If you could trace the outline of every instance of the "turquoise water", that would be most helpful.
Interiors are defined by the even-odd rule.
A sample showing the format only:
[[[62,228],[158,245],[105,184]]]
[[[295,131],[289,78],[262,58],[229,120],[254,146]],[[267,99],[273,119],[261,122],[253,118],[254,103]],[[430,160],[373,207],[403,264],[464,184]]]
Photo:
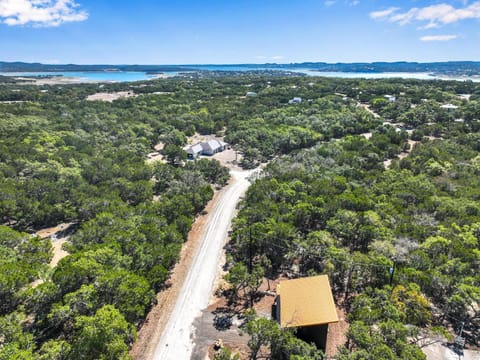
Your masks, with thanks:
[[[426,80],[439,79],[435,76],[427,73],[409,73],[405,72],[397,73],[378,73],[344,72],[325,72],[306,70],[301,72],[303,72],[310,76],[335,77],[356,79],[360,78],[375,79],[402,78],[407,79],[415,79]]]
[[[279,67],[274,69],[262,67],[234,65],[194,65],[195,69],[215,71],[244,71],[267,70],[277,70],[305,74],[309,76],[334,77],[352,79],[364,78],[367,79],[383,79],[400,78],[407,79],[430,80],[440,79],[447,80],[455,80],[460,81],[471,80],[475,82],[480,82],[480,78],[476,77],[475,78],[469,77],[447,77],[437,76],[429,73],[417,72],[395,72],[373,73],[351,72],[325,72],[313,70],[309,68],[283,68]]]
[[[18,72],[14,73],[10,72],[8,73],[0,73],[0,75],[11,76],[33,76],[37,77],[42,76],[55,76],[72,77],[77,78],[82,81],[89,82],[122,82],[139,81],[148,80],[156,78],[156,76],[147,74],[144,72]]]
[[[144,72],[123,72],[119,71],[117,72],[32,72],[0,73],[0,75],[13,76],[55,76],[72,77],[78,79],[78,82],[126,82],[150,80],[158,76],[148,74]],[[301,69],[278,68],[274,70],[282,70],[292,72],[302,73],[311,76],[335,77],[344,78],[355,78],[378,79],[398,78],[409,79],[430,80],[439,79],[465,81],[466,80],[471,80],[475,82],[480,82],[480,78],[449,78],[441,77],[425,73],[364,73],[342,72],[325,72],[315,71],[307,68]],[[193,68],[202,70],[217,71],[240,71],[263,70],[273,70],[259,67],[214,65],[198,65],[190,67],[195,71]],[[164,72],[165,75],[170,76],[178,75],[178,72],[169,71],[171,72]]]
[[[474,82],[480,82],[480,78],[476,77],[453,77],[439,76],[427,73],[415,72],[405,72],[395,73],[391,72],[379,73],[359,73],[337,72],[321,72],[308,70],[303,72],[310,76],[336,77],[345,78],[358,79],[356,78],[377,79],[383,79],[400,78],[407,79],[430,80],[450,80],[463,81],[470,80]]]

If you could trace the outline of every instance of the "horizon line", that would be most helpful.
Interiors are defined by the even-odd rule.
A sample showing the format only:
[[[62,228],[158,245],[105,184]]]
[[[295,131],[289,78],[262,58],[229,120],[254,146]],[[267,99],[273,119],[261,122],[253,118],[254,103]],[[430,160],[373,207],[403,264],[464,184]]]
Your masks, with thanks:
[[[77,63],[70,62],[60,63],[47,63],[35,61],[28,61],[18,60],[12,61],[0,60],[0,63],[14,63],[35,64],[53,66],[63,66],[67,65],[82,66],[230,66],[253,65],[291,65],[314,64],[339,65],[367,64],[394,64],[398,63],[415,64],[430,64],[453,63],[480,63],[480,60],[458,60],[436,61],[410,61],[406,60],[384,61],[363,61],[341,62],[312,61],[292,62],[272,62],[258,63],[254,62],[236,63],[199,63],[179,64],[172,63],[168,64],[142,63]]]

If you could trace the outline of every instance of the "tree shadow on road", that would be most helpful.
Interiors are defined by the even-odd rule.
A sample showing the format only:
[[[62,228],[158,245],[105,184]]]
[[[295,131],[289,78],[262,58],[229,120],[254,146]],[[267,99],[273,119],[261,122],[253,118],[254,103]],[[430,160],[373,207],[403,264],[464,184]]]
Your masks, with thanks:
[[[234,317],[238,314],[232,309],[227,307],[221,307],[219,308],[218,308],[212,312],[214,314],[213,325],[217,331],[224,331],[229,330],[232,326]]]

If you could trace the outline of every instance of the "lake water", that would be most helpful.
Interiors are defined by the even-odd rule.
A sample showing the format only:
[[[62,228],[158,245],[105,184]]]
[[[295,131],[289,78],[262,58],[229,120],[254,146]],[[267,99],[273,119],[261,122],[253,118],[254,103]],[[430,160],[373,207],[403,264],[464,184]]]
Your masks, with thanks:
[[[51,76],[73,77],[86,82],[121,82],[140,81],[153,79],[157,76],[147,74],[144,72],[10,72],[8,73],[0,73],[0,75],[24,77],[26,76],[30,77]]]
[[[150,80],[157,78],[157,76],[141,72],[122,72],[30,72],[0,73],[0,75],[13,76],[59,76],[76,78],[81,82],[126,82]],[[476,82],[480,82],[480,78],[448,78],[432,75],[428,73],[408,73],[404,72],[378,73],[331,72],[322,72],[309,69],[300,69],[278,68],[277,70],[281,70],[302,73],[311,76],[334,77],[355,79],[355,78],[378,79],[400,78],[407,79],[432,80],[436,79],[455,80],[461,81],[470,80]],[[273,70],[260,67],[213,65],[197,65],[191,67],[194,72],[193,68],[202,70],[219,71],[239,71],[262,70]],[[178,75],[178,72],[169,71],[163,73],[167,76],[173,76]]]
[[[446,80],[465,81],[469,80],[475,82],[480,82],[480,77],[451,77],[434,75],[429,73],[412,72],[390,73],[387,72],[383,73],[352,73],[330,72],[321,72],[309,71],[308,75],[315,76],[334,77],[349,78],[384,79],[398,78],[407,79],[430,80]]]

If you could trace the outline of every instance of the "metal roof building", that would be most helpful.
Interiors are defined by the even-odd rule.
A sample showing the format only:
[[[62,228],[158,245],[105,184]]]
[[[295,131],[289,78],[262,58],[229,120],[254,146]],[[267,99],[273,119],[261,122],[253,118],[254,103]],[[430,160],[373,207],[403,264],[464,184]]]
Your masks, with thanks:
[[[227,145],[227,144],[221,141],[213,139],[206,142],[203,142],[200,144],[203,149],[202,154],[205,155],[212,155],[219,152],[224,151]]]
[[[187,152],[188,158],[193,159],[197,158],[198,156],[202,154],[203,150],[203,147],[200,145],[202,144],[195,144],[187,149],[186,152]]]
[[[315,343],[318,348],[326,350],[328,331],[328,325],[339,321],[328,277],[326,274],[318,276],[281,281],[277,288],[277,298],[274,306],[277,320],[282,328],[289,328],[296,327],[298,337],[306,341]]]
[[[281,327],[297,327],[328,324],[338,322],[338,318],[328,277],[326,274],[318,276],[289,280],[280,282],[277,288],[277,293],[280,298],[280,323]]]

